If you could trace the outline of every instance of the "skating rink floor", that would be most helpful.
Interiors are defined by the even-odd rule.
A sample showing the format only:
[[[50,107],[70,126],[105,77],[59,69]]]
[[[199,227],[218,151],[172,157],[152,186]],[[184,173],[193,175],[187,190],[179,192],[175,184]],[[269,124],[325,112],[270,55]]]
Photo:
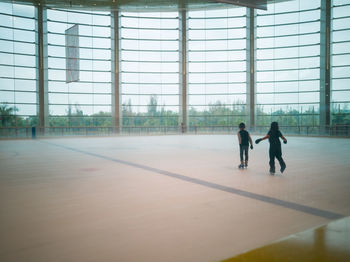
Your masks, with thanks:
[[[237,135],[180,135],[176,136],[156,136],[68,138],[25,140],[0,140],[0,262],[19,261],[33,262],[144,261],[160,262],[185,261],[220,261],[276,241],[287,236],[337,220],[350,215],[350,139],[334,138],[288,137],[288,145],[281,144],[287,168],[284,174],[268,175],[268,142],[264,141],[250,150],[249,168],[245,170],[238,170],[239,156]]]

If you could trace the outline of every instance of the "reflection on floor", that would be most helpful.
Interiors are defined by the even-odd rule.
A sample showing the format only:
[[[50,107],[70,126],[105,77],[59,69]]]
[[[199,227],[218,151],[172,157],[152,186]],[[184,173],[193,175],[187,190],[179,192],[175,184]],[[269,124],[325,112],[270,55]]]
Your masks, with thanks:
[[[293,261],[304,262],[331,262],[335,261],[340,262],[350,262],[350,216],[336,221],[331,222],[325,225],[299,233],[292,235],[277,242],[251,251],[223,261],[224,262],[275,262]]]

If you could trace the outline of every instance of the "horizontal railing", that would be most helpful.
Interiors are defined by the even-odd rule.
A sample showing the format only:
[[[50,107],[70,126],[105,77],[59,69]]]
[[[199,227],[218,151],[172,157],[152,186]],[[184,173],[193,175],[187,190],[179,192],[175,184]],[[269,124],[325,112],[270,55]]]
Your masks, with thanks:
[[[235,134],[238,130],[238,126],[224,126],[219,125],[215,126],[189,126],[186,132],[184,127],[179,126],[164,126],[152,127],[138,126],[122,127],[118,128],[114,127],[44,127],[0,127],[0,138],[28,138],[78,136],[104,136],[127,135],[143,135],[180,134],[184,133],[191,134]],[[333,136],[350,137],[350,125],[335,125],[326,127],[312,126],[280,126],[281,131],[285,134],[291,135],[314,136]],[[258,126],[248,129],[252,134],[265,134],[269,130],[269,126]]]

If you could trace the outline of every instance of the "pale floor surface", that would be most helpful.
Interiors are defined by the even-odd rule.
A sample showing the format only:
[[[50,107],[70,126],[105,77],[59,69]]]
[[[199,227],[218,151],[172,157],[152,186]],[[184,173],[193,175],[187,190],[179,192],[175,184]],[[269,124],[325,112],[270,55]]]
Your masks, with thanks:
[[[36,262],[75,261],[218,261],[270,243],[288,235],[332,221],[322,214],[327,211],[344,216],[350,216],[350,139],[294,137],[288,137],[288,144],[283,146],[283,155],[287,165],[286,174],[268,175],[268,141],[263,141],[250,152],[250,162],[247,170],[238,170],[239,154],[236,135],[185,135],[180,136],[116,137],[90,138],[71,138],[7,141],[0,141],[0,261],[31,261]],[[293,202],[307,207],[306,212],[293,208]],[[312,208],[320,210],[319,214],[311,214],[308,210]],[[219,187],[232,188],[233,192],[222,191]],[[247,196],[237,195],[238,190],[247,192]],[[265,197],[271,197],[272,202],[264,201]],[[287,205],[276,204],[280,199]]]

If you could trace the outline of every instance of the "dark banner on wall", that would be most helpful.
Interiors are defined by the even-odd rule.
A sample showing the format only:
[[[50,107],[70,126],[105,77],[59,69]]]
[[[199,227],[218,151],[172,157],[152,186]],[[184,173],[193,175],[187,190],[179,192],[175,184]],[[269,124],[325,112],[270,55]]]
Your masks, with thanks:
[[[65,31],[66,56],[66,83],[75,82],[79,81],[79,29],[78,25],[74,25]]]

